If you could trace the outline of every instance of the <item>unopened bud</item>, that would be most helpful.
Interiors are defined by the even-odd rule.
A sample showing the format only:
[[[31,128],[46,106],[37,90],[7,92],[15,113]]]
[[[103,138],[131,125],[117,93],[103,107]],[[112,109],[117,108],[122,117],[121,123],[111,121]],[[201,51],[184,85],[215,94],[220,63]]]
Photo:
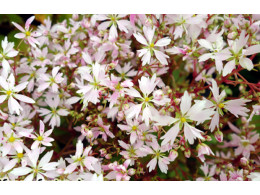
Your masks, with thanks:
[[[135,174],[136,170],[132,168],[128,170],[128,175],[132,176],[133,175]]]
[[[232,32],[230,33],[229,33],[227,37],[229,37],[227,38],[232,40],[236,38],[238,34],[236,33],[238,32]]]
[[[164,95],[162,90],[156,90],[153,94],[154,99],[158,101],[162,100],[162,99]]]
[[[184,154],[186,158],[190,158],[191,154],[191,151],[190,150],[186,150],[184,153]]]
[[[103,148],[99,150],[101,158],[102,157],[104,157],[107,153],[106,149],[104,148]]]
[[[246,166],[247,166],[249,162],[248,161],[245,157],[242,157],[240,160],[241,165]]]
[[[215,137],[218,142],[222,142],[223,140],[223,133],[222,132],[218,130],[219,131],[216,131],[214,135],[215,135]]]
[[[106,155],[105,156],[106,159],[111,159],[112,157],[112,155],[110,154],[108,154]]]
[[[178,152],[175,150],[171,150],[169,154],[169,157],[170,161],[174,161],[178,156]]]

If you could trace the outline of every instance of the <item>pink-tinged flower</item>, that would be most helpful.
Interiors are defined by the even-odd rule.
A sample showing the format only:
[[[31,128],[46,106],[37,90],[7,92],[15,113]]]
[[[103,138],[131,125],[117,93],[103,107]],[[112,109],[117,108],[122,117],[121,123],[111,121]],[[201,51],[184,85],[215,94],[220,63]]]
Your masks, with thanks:
[[[96,138],[100,135],[102,135],[102,139],[104,139],[104,141],[107,141],[107,136],[112,137],[110,138],[114,138],[115,137],[113,133],[110,130],[109,132],[110,125],[105,125],[103,122],[102,118],[99,117],[97,121],[97,123],[99,127],[95,127],[91,129],[93,131],[93,135],[95,139]]]
[[[3,69],[4,73],[5,74],[7,75],[10,71],[10,65],[8,61],[8,59],[13,57],[17,56],[18,53],[19,52],[13,49],[14,45],[14,43],[12,42],[9,43],[7,39],[7,37],[5,37],[4,41],[3,39],[1,43],[2,49],[2,51],[0,51],[0,59],[2,62]]]
[[[260,45],[254,45],[249,47],[245,49],[243,49],[247,44],[248,38],[249,40],[249,35],[246,36],[246,32],[243,30],[240,35],[239,39],[237,39],[234,41],[229,41],[229,47],[223,50],[222,53],[224,53],[228,55],[226,59],[228,59],[228,63],[225,66],[223,70],[223,76],[225,76],[232,72],[235,68],[236,65],[240,64],[241,66],[249,71],[253,69],[254,66],[250,58],[245,57],[251,55],[258,53],[260,53]]]
[[[17,99],[23,102],[34,104],[35,102],[34,100],[26,96],[17,93],[25,89],[28,83],[29,82],[24,82],[16,86],[15,85],[15,79],[12,73],[11,73],[7,80],[1,76],[0,77],[0,85],[1,85],[3,89],[0,92],[4,93],[4,95],[0,95],[0,104],[6,100],[7,98],[8,100],[8,104],[9,112],[12,114],[17,113],[15,114],[20,115],[20,111],[23,111],[23,109],[20,105],[16,100]]]
[[[232,147],[237,147],[235,150],[235,155],[237,156],[241,154],[248,159],[249,159],[251,151],[255,151],[255,144],[259,139],[259,134],[256,132],[251,132],[246,135],[248,136],[244,136],[242,130],[239,129],[231,123],[229,121],[228,124],[231,130],[232,130],[237,134],[232,134],[232,141],[228,144]]]
[[[213,177],[216,173],[216,165],[214,165],[209,168],[209,165],[205,163],[202,165],[200,166],[202,167],[200,167],[203,172],[205,176],[203,177],[201,177],[197,178],[197,181],[215,181],[217,180]]]
[[[34,142],[31,146],[31,148],[32,150],[38,148],[42,145],[47,146],[52,146],[51,142],[55,140],[54,139],[50,137],[49,137],[53,130],[54,129],[47,130],[49,131],[44,132],[45,128],[45,127],[44,123],[40,120],[40,125],[39,134],[35,133],[34,134],[25,132],[21,132],[20,134],[26,137],[30,138],[34,140]]]
[[[155,57],[159,60],[160,63],[164,65],[168,65],[167,58],[169,58],[169,56],[168,56],[158,49],[160,49],[160,47],[164,47],[170,44],[171,40],[169,37],[162,38],[155,42],[153,41],[155,31],[155,27],[151,28],[144,26],[143,29],[145,37],[138,32],[133,34],[137,41],[146,46],[143,49],[139,50],[139,57],[142,57],[142,65],[149,64],[150,64],[151,55],[152,57],[155,53]]]
[[[133,68],[132,70],[133,66],[132,67],[131,63],[125,63],[123,67],[122,67],[119,65],[116,66],[115,69],[120,75],[122,79],[128,79],[128,77],[132,77],[136,75],[137,74],[137,70],[136,72]]]
[[[14,150],[18,152],[22,151],[23,146],[24,146],[23,142],[21,138],[22,136],[18,134],[17,134],[9,127],[7,123],[6,124],[5,122],[3,127],[1,127],[0,136],[0,142],[2,145],[1,149],[2,153],[2,156],[6,156],[10,152]],[[2,133],[3,131],[3,135]]]
[[[111,80],[109,84],[109,87],[113,92],[109,99],[108,98],[109,103],[110,101],[109,108],[112,108],[118,101],[118,99],[124,97],[125,93],[127,88],[134,86],[133,85],[132,81],[128,80],[126,80],[122,82],[121,79],[122,78],[116,77],[113,75],[111,77]]]
[[[149,125],[150,120],[153,120],[153,114],[155,114],[159,112],[153,107],[153,103],[161,106],[165,105],[168,102],[170,102],[170,99],[164,96],[164,98],[160,100],[157,100],[153,98],[154,97],[149,95],[152,93],[159,82],[160,81],[156,79],[156,75],[154,74],[151,79],[142,75],[141,80],[137,81],[139,82],[139,87],[142,93],[142,95],[135,89],[131,87],[130,89],[126,89],[126,92],[129,96],[137,98],[137,100],[142,103],[136,105],[136,104],[132,106],[126,111],[127,117],[129,119],[136,117],[136,120],[142,110],[142,120],[145,121],[146,126],[150,126]]]
[[[132,169],[127,170],[128,166],[130,165],[130,161],[132,161],[129,159],[127,160],[122,164],[124,165],[118,165],[118,163],[116,162],[112,163],[107,166],[107,169],[111,169],[112,171],[108,173],[105,177],[106,178],[110,180],[116,179],[114,180],[118,181],[128,181],[130,180],[130,176],[129,176],[131,172],[130,170]]]
[[[44,120],[42,121],[45,123],[49,121],[50,119],[50,123],[49,123],[52,128],[52,130],[55,126],[59,127],[60,125],[60,116],[66,116],[70,113],[65,109],[61,108],[58,108],[60,103],[60,99],[59,96],[50,97],[48,95],[45,101],[46,103],[50,108],[51,109],[41,108],[38,110],[37,110],[40,114],[40,116],[45,116]]]
[[[28,151],[28,155],[29,159],[28,165],[29,166],[16,168],[11,171],[11,173],[17,176],[29,175],[23,180],[27,181],[31,181],[35,179],[37,180],[35,181],[41,181],[46,179],[44,178],[50,178],[52,179],[58,176],[58,175],[55,171],[58,164],[57,162],[50,162],[51,158],[53,154],[53,151],[47,152],[40,160],[38,164],[38,161],[40,153],[40,149],[37,148],[37,149],[30,151]]]
[[[63,73],[58,73],[58,72],[60,69],[60,67],[54,67],[52,70],[52,74],[51,76],[47,74],[40,74],[39,78],[39,82],[40,84],[37,90],[38,90],[38,92],[44,91],[46,89],[51,86],[52,92],[56,93],[58,92],[59,86],[58,84],[63,83],[61,82],[65,79],[63,77],[62,79]]]
[[[32,132],[33,130],[33,128],[27,126],[31,124],[31,121],[27,119],[25,119],[25,116],[23,114],[18,116],[12,115],[8,118],[9,123],[6,123],[11,129],[18,133],[23,132]]]
[[[121,130],[126,131],[129,135],[130,133],[130,143],[133,144],[138,140],[139,140],[142,133],[144,131],[148,130],[149,126],[148,128],[144,123],[140,124],[137,119],[132,120],[130,119],[126,119],[127,123],[127,125],[118,124],[118,126]]]
[[[208,145],[204,144],[205,143],[200,143],[197,147],[198,152],[198,156],[203,163],[205,160],[204,154],[205,155],[214,155],[214,154]]]
[[[54,60],[56,61],[69,58],[72,57],[70,56],[75,54],[80,50],[78,49],[77,49],[75,44],[70,42],[69,38],[68,40],[65,41],[64,46],[58,45],[60,44],[55,45],[55,48],[58,52],[59,53],[54,56]]]
[[[243,169],[235,171],[229,171],[229,181],[243,181]]]
[[[162,173],[167,173],[168,169],[168,164],[170,164],[170,159],[167,157],[165,157],[165,153],[168,149],[168,148],[163,146],[159,146],[158,142],[156,141],[154,141],[148,145],[152,146],[151,147],[151,148],[145,145],[144,144],[144,148],[142,150],[147,153],[152,155],[152,160],[147,164],[147,168],[149,168],[149,172],[150,172],[155,169],[158,161],[158,165]]]
[[[27,90],[28,92],[32,92],[34,90],[37,78],[38,80],[39,78],[39,76],[45,73],[47,69],[46,67],[37,69],[37,67],[30,65],[26,64],[22,64],[18,69],[17,67],[17,73],[22,74],[25,76],[21,76],[21,82],[25,82],[28,81]]]
[[[31,63],[31,66],[38,66],[45,67],[48,63],[48,65],[52,65],[52,63],[50,59],[48,58],[50,58],[50,54],[48,54],[48,48],[46,47],[42,49],[40,49],[36,48],[32,49],[32,53],[34,57],[35,60]]]
[[[117,26],[121,32],[122,31],[126,33],[128,33],[128,29],[132,26],[131,25],[130,21],[122,19],[120,19],[124,17],[127,15],[119,14],[113,14],[103,15],[99,14],[101,15],[96,15],[94,16],[96,20],[101,21],[105,21],[98,25],[98,30],[105,30],[109,27],[110,27],[109,34],[109,40],[112,40],[117,38],[118,37]]]
[[[210,53],[206,53],[200,56],[199,58],[199,62],[203,62],[209,59],[211,59],[215,60],[216,68],[217,71],[220,72],[223,70],[223,63],[222,61],[227,59],[229,57],[226,55],[221,53],[222,50],[225,45],[225,43],[223,40],[223,39],[222,35],[224,31],[223,29],[218,33],[216,33],[217,28],[215,28],[209,36],[205,39],[199,39],[198,42],[202,47],[210,51]]]
[[[31,17],[27,20],[25,24],[25,28],[22,27],[18,24],[14,22],[12,22],[13,25],[21,31],[21,33],[18,33],[14,35],[15,38],[22,39],[26,40],[32,47],[36,47],[36,44],[39,45],[41,44],[34,38],[41,36],[41,34],[40,33],[36,31],[32,32],[32,29],[30,29],[30,26],[33,21],[35,17],[36,16],[33,16]]]
[[[98,63],[96,61],[96,63],[92,65],[92,74],[87,73],[82,76],[83,79],[89,82],[88,83],[87,85],[82,84],[78,85],[79,89],[77,92],[77,93],[82,94],[83,98],[84,96],[83,103],[83,108],[88,105],[88,102],[92,102],[93,104],[97,104],[99,101],[99,96],[100,90],[104,87],[102,86],[107,86],[109,79],[105,72],[104,66],[102,66]]]
[[[121,151],[120,153],[125,159],[129,159],[131,160],[130,165],[130,166],[134,165],[135,161],[136,160],[140,157],[143,157],[147,155],[148,154],[144,152],[141,148],[143,144],[142,142],[138,142],[135,144],[127,144],[124,142],[120,140],[118,141],[120,146],[126,150],[127,151]]]
[[[215,132],[214,135],[216,139],[218,142],[222,142],[223,140],[223,133],[222,132],[218,130],[218,131]]]
[[[206,26],[204,19],[205,16],[201,15],[197,15],[195,16],[192,14],[170,14],[166,16],[168,17],[170,23],[174,23],[175,27],[176,25],[174,32],[174,40],[175,40],[182,37],[183,33],[185,33],[190,36],[194,34],[195,33],[199,35],[201,28],[205,28]],[[193,38],[195,37],[190,37]]]
[[[98,161],[99,160],[92,156],[91,157],[92,151],[90,146],[85,148],[84,150],[83,145],[83,144],[79,139],[76,146],[76,151],[75,155],[65,159],[71,164],[67,166],[64,172],[64,174],[69,174],[73,172],[78,166],[80,166],[80,170],[83,171],[85,166],[88,170],[94,170],[93,164],[94,166]]]
[[[252,100],[240,99],[239,99],[224,101],[226,94],[224,90],[220,93],[219,92],[219,88],[217,85],[216,81],[213,79],[212,80],[212,87],[210,87],[211,90],[214,98],[213,99],[212,101],[205,99],[207,108],[212,108],[214,111],[214,115],[211,121],[210,126],[211,131],[215,131],[213,130],[217,127],[219,130],[219,115],[223,116],[223,114],[224,114],[222,109],[226,109],[227,110],[237,117],[240,115],[241,116],[245,116],[249,115],[245,112],[247,112],[250,110],[245,107],[244,107],[246,103],[251,101]]]
[[[179,117],[175,118],[168,116],[158,116],[156,120],[159,123],[156,125],[167,126],[173,124],[175,125],[169,129],[165,135],[160,138],[163,139],[162,145],[163,145],[167,144],[170,140],[170,144],[173,144],[180,130],[180,129],[184,128],[184,132],[185,140],[188,140],[189,144],[193,144],[195,139],[198,138],[202,140],[204,140],[204,139],[201,134],[203,132],[198,129],[190,125],[188,122],[192,121],[196,121],[198,125],[199,124],[205,121],[210,119],[213,113],[213,111],[209,109],[204,109],[206,108],[205,106],[206,102],[204,101],[197,101],[192,107],[191,105],[192,101],[192,97],[189,95],[187,91],[185,91],[184,94],[181,99],[180,109],[181,113],[180,112]]]

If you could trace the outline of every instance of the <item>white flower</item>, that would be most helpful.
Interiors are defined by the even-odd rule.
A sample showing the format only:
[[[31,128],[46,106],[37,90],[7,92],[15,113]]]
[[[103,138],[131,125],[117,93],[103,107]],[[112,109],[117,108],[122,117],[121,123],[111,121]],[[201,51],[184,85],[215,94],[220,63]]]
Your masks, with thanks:
[[[98,161],[99,160],[95,158],[91,156],[90,156],[92,152],[90,146],[85,148],[85,150],[83,150],[83,145],[81,141],[79,139],[76,146],[76,152],[74,156],[71,156],[71,158],[67,158],[65,159],[70,163],[72,163],[65,169],[64,174],[72,173],[79,165],[82,172],[84,167],[85,167],[89,170],[94,170],[94,169],[93,165],[97,163]]]
[[[1,45],[3,50],[0,53],[0,59],[2,62],[3,70],[7,75],[10,71],[10,65],[8,61],[7,62],[8,58],[11,58],[17,56],[18,53],[19,52],[13,49],[14,45],[14,43],[13,42],[9,43],[8,42],[7,38],[6,36],[4,40],[2,40]]]
[[[17,99],[24,102],[32,104],[36,102],[32,99],[26,96],[17,93],[19,92],[26,88],[28,82],[24,82],[16,86],[15,85],[15,79],[12,73],[9,77],[10,78],[6,79],[1,76],[0,77],[0,85],[1,85],[3,89],[0,92],[4,93],[4,95],[0,95],[0,104],[7,99],[8,99],[8,104],[9,112],[12,114],[17,113],[15,114],[20,115],[20,111],[23,111],[23,109],[20,105],[15,99]]]
[[[223,113],[222,109],[226,109],[227,110],[237,117],[240,115],[241,116],[245,116],[249,115],[245,112],[247,112],[250,110],[245,107],[244,107],[246,103],[251,101],[252,100],[239,99],[224,101],[226,94],[224,90],[219,94],[219,88],[217,85],[216,81],[213,79],[212,80],[212,87],[210,87],[211,90],[214,98],[212,101],[205,99],[207,108],[213,108],[214,112],[214,115],[211,121],[210,126],[211,131],[215,131],[214,130],[216,127],[219,128],[219,115],[223,116],[224,113]]]
[[[191,104],[192,99],[191,96],[187,93],[189,92],[185,91],[184,94],[181,99],[180,110],[181,112],[178,117],[174,118],[173,118],[169,116],[165,116],[157,117],[156,120],[158,121],[158,125],[169,125],[175,123],[175,125],[169,129],[165,135],[160,138],[163,139],[162,145],[168,144],[169,140],[171,144],[173,144],[180,130],[184,125],[184,132],[185,140],[189,140],[187,141],[191,144],[193,144],[195,139],[198,138],[204,140],[204,139],[201,134],[203,132],[188,124],[190,123],[187,123],[191,121],[196,121],[198,125],[199,124],[205,121],[210,119],[213,113],[213,111],[209,109],[205,109],[205,106],[206,102],[204,101],[197,101],[192,107]]]
[[[28,165],[31,167],[21,167],[13,169],[11,173],[17,176],[29,175],[23,180],[28,181],[32,181],[35,177],[37,181],[44,180],[45,180],[44,177],[50,178],[54,178],[58,175],[53,171],[57,169],[56,168],[58,164],[58,162],[48,162],[50,161],[53,154],[53,151],[47,152],[41,159],[38,164],[38,161],[40,153],[40,149],[37,148],[37,149],[30,151],[28,151],[28,155],[29,159]]]
[[[40,125],[39,134],[33,134],[25,132],[21,132],[20,134],[24,136],[35,140],[33,144],[31,145],[31,149],[35,149],[41,146],[41,144],[45,146],[52,146],[52,144],[50,142],[54,141],[54,139],[48,136],[52,133],[53,129],[47,130],[49,131],[44,132],[45,127],[43,122],[40,119]]]
[[[52,90],[52,92],[58,92],[58,88],[59,88],[58,84],[59,84],[65,79],[63,78],[62,77],[63,73],[58,73],[60,67],[54,67],[52,70],[52,76],[45,74],[40,74],[39,79],[40,84],[38,88],[38,92],[40,92],[44,90],[50,86],[51,86]]]
[[[109,34],[109,40],[112,40],[118,37],[117,26],[121,32],[122,31],[126,33],[128,33],[128,30],[131,25],[129,21],[127,20],[122,20],[121,18],[125,17],[127,15],[119,14],[113,14],[103,15],[99,14],[101,15],[96,15],[94,16],[96,20],[102,21],[105,21],[106,22],[101,23],[98,27],[98,30],[104,30],[110,27]],[[109,20],[107,21],[104,20]]]
[[[154,38],[155,28],[154,26],[153,29],[152,29],[148,27],[144,26],[143,29],[145,36],[145,37],[139,33],[135,33],[133,34],[137,40],[137,41],[146,46],[143,49],[139,50],[139,57],[142,57],[142,65],[149,64],[150,64],[150,61],[151,57],[153,54],[154,53],[156,57],[160,62],[160,63],[164,65],[168,65],[167,59],[165,59],[170,57],[157,49],[154,48],[157,47],[163,47],[169,45],[171,41],[172,40],[168,37],[163,38],[159,40],[154,43],[153,36]],[[148,39],[148,43],[147,41]]]
[[[158,113],[158,111],[154,108],[152,103],[154,103],[158,105],[164,105],[168,102],[170,102],[170,98],[165,97],[160,100],[156,100],[151,96],[150,98],[149,96],[154,90],[159,81],[157,80],[156,79],[156,75],[154,74],[151,79],[147,77],[142,76],[140,81],[139,79],[138,83],[139,81],[139,87],[142,92],[142,95],[135,89],[131,87],[130,89],[125,89],[126,93],[130,96],[137,98],[142,103],[135,105],[131,106],[126,112],[127,116],[127,118],[132,119],[135,115],[136,119],[137,119],[141,111],[142,111],[142,118],[145,122],[146,126],[149,126],[149,121],[154,119],[153,118],[153,114]]]
[[[245,49],[243,49],[247,43],[249,36],[248,34],[246,37],[246,32],[243,30],[240,35],[239,39],[238,39],[233,42],[230,41],[229,43],[230,47],[222,51],[222,53],[224,53],[228,54],[227,58],[229,61],[225,66],[223,70],[223,76],[225,76],[231,73],[235,67],[236,65],[240,64],[241,66],[249,71],[253,69],[254,66],[250,58],[245,57],[253,54],[260,53],[260,45],[254,45],[249,47]]]
[[[40,116],[45,116],[44,120],[42,121],[45,123],[50,120],[50,124],[53,129],[55,126],[59,127],[60,125],[60,116],[67,116],[69,113],[66,109],[58,108],[60,101],[60,100],[59,96],[54,96],[53,98],[48,96],[47,97],[45,101],[50,108],[50,110],[45,108],[41,108],[37,111],[40,113]]]

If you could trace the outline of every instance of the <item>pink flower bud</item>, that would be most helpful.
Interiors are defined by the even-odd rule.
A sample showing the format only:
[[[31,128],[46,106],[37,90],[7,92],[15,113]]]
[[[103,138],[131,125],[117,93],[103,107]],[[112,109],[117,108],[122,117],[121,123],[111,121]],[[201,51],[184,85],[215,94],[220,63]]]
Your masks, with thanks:
[[[101,158],[102,157],[104,157],[107,153],[106,149],[104,148],[103,148],[99,150]]]
[[[178,152],[175,150],[171,150],[169,154],[169,157],[167,157],[171,160],[169,161],[174,161],[178,156]]]
[[[228,39],[231,39],[232,40],[236,38],[237,34],[237,32],[232,32],[228,34]]]
[[[248,160],[244,157],[243,156],[240,160],[240,162],[243,166],[247,166],[248,164]]]
[[[100,105],[97,107],[98,111],[101,111],[103,108],[104,107]]]
[[[185,150],[184,154],[186,158],[190,158],[191,154],[191,152],[188,148],[188,150]]]
[[[133,175],[135,174],[136,170],[132,168],[128,170],[128,175],[132,176]]]
[[[79,19],[79,15],[77,14],[73,14],[72,16],[73,20],[78,20]]]
[[[214,135],[215,135],[215,137],[218,142],[222,142],[223,140],[223,133],[222,132],[218,130],[219,131],[216,131]]]
[[[86,137],[90,139],[93,137],[93,132],[90,130],[86,132]]]
[[[111,154],[107,154],[106,156],[105,154],[105,158],[109,160],[110,158],[111,160],[112,156]]]
[[[163,96],[164,95],[162,90],[156,90],[153,94],[154,99],[158,101],[162,100]]]

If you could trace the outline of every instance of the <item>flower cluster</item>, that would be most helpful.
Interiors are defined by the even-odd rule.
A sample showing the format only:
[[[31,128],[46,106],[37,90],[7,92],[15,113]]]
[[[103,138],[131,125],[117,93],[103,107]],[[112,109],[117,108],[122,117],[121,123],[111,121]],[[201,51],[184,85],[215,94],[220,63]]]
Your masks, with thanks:
[[[260,38],[260,15],[191,15],[109,14],[107,15],[75,15],[61,22],[53,23],[50,18],[46,18],[39,27],[34,25],[35,16],[30,17],[24,24],[12,23],[20,32],[13,36],[21,43],[15,45],[5,37],[0,47],[0,180],[89,180],[115,180],[119,181],[140,180],[218,180],[225,181],[260,180],[259,132],[260,96],[259,68]],[[22,42],[26,47],[20,48]]]

